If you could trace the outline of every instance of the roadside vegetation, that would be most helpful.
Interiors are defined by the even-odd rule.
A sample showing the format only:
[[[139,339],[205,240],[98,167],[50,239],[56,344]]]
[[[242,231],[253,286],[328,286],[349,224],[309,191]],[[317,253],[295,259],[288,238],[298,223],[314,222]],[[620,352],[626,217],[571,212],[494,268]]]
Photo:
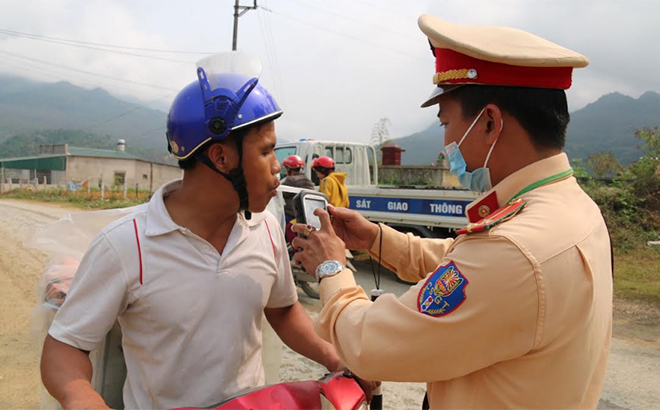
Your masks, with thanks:
[[[602,152],[591,155],[584,161],[575,161],[574,166],[575,172],[583,188],[599,206],[608,225],[614,249],[615,261],[615,295],[620,298],[647,300],[660,306],[660,246],[651,244],[655,241],[660,241],[660,127],[635,130],[635,134],[644,153],[638,160],[626,167],[619,164],[612,153]]]
[[[149,192],[140,190],[128,189],[124,198],[123,189],[112,189],[104,191],[102,199],[100,190],[95,188],[88,191],[73,191],[61,188],[41,190],[37,190],[32,186],[14,189],[11,191],[0,195],[0,198],[8,198],[41,201],[42,202],[56,202],[67,203],[82,209],[103,209],[122,208],[141,204],[147,202],[150,198]]]

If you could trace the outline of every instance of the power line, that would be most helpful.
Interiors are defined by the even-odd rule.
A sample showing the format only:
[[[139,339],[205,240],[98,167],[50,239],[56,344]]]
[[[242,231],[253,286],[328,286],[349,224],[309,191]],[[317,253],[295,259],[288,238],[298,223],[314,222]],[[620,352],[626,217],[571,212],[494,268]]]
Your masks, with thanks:
[[[177,89],[166,87],[134,81],[123,78],[114,77],[91,72],[55,63],[33,58],[14,53],[1,49],[0,48],[0,53],[12,56],[29,61],[35,62],[43,64],[62,68],[87,75],[91,75],[94,76],[113,80],[152,88],[165,90],[170,91],[180,91]]]
[[[279,61],[272,29],[268,15],[264,14],[263,16],[265,31],[264,37],[266,45],[267,54],[269,59],[269,63],[273,74],[274,86],[283,106],[285,105],[286,98],[280,69]],[[261,25],[261,13],[259,13],[259,19]],[[267,0],[263,0],[264,6]]]
[[[395,10],[395,9],[384,6],[383,1],[381,0],[376,3],[372,3],[364,0],[351,0],[353,1],[367,6],[371,9],[376,8],[380,11],[385,11],[400,18],[403,15],[417,20],[418,16],[406,13],[400,10]]]
[[[26,36],[44,39],[67,42],[84,45],[98,46],[100,47],[124,49],[128,50],[176,54],[208,55],[217,53],[213,51],[190,51],[172,50],[149,48],[134,47],[100,43],[90,42],[57,37],[45,36],[1,28],[0,27],[0,32],[9,35]]]
[[[36,36],[10,33],[5,30],[0,29],[0,33],[12,36],[20,37],[38,41],[78,48],[88,49],[97,51],[101,51],[115,54],[126,55],[136,57],[177,63],[181,64],[191,65],[195,63],[187,61],[155,56],[151,56],[129,52],[116,50],[112,50],[98,47],[60,41],[46,39]]]
[[[346,34],[336,30],[314,24],[292,16],[261,7],[261,8],[274,14],[297,22],[317,29],[325,31],[359,42],[363,43],[380,48],[382,48],[395,53],[423,61],[428,62],[428,58],[424,58],[415,55],[406,53],[399,50],[395,49],[373,42],[357,37]]]
[[[365,26],[369,26],[377,29],[380,31],[384,31],[400,37],[417,40],[418,38],[413,36],[397,32],[385,27],[377,25],[340,14],[334,12],[329,10],[320,8],[309,4],[309,3],[298,0],[288,0],[293,1],[305,7],[343,19],[349,21]]]
[[[33,63],[21,61],[18,57],[6,55],[4,60],[0,62],[0,63],[16,69],[22,72],[27,71],[53,78],[55,79],[71,81],[73,83],[84,84],[91,87],[99,87],[99,83],[94,83],[90,81],[83,80],[77,77],[70,75],[55,72],[54,70],[63,70],[57,67],[48,69],[31,66],[26,66],[26,64],[35,64]],[[131,88],[114,84],[112,84],[111,88],[116,89],[130,91],[134,91],[134,88]],[[15,64],[9,64],[6,59],[14,60]],[[116,82],[115,80],[110,80],[100,79],[101,82],[111,81]],[[36,64],[42,64],[41,62]]]
[[[85,131],[90,131],[103,125],[121,118],[132,113],[141,109],[147,108],[150,105],[161,100],[172,96],[177,93],[170,93],[160,97],[144,104],[139,105],[132,109],[105,120],[97,124],[92,126],[85,129]]]
[[[159,128],[153,129],[137,136],[126,137],[126,138],[131,144],[135,144],[137,142],[143,141],[149,137],[157,132],[162,131],[166,129],[166,126],[160,126]],[[163,141],[163,144],[166,144],[166,141]]]
[[[94,129],[123,117],[141,109],[146,108],[150,105],[167,97],[171,97],[175,93],[169,93],[166,95],[158,98],[141,105],[137,106],[132,109],[110,118],[106,119],[99,123],[81,130],[84,132],[90,132]],[[45,71],[7,63],[7,61],[0,61],[0,64],[4,65],[25,71],[30,71],[39,74],[44,74],[59,78],[65,78],[65,77],[53,74]],[[152,134],[157,131],[164,129],[166,127],[162,126],[157,129],[147,132],[147,134],[140,134],[135,140],[131,141],[132,143]],[[13,131],[13,133],[21,132],[27,129],[27,125]],[[95,84],[88,83],[88,84],[95,85]]]

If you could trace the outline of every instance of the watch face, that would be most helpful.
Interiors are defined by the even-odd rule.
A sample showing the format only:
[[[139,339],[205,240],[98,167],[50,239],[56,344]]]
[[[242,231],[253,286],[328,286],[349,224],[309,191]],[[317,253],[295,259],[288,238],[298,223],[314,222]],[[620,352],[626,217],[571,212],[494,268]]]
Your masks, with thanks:
[[[341,268],[339,263],[335,261],[328,261],[324,263],[323,262],[321,270],[324,274],[328,274],[338,272]]]

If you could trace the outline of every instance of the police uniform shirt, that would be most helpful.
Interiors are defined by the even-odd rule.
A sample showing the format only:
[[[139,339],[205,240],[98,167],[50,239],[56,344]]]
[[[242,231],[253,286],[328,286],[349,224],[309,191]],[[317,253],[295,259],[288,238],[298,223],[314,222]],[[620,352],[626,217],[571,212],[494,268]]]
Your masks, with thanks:
[[[320,288],[323,309],[316,321],[317,333],[333,344],[344,363],[359,376],[373,380],[428,383],[428,393],[432,409],[483,408],[596,408],[603,384],[612,329],[612,276],[609,237],[599,209],[570,175],[570,165],[564,153],[534,163],[510,175],[469,207],[468,214],[486,204],[508,208],[511,199],[523,191],[517,198],[524,206],[488,229],[461,235],[456,239],[423,239],[382,226],[382,250],[377,237],[370,252],[405,280],[420,282],[399,298],[387,293],[373,303],[356,283],[350,270],[322,280]],[[497,219],[497,209],[492,209],[493,219]]]

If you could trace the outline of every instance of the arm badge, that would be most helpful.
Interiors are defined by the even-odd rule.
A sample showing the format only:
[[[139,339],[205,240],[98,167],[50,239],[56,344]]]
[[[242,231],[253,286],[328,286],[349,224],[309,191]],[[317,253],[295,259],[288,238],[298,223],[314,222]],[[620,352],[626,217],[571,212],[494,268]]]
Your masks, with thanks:
[[[435,272],[426,280],[419,293],[417,303],[419,312],[430,316],[437,317],[446,315],[458,308],[466,298],[465,292],[465,288],[469,282],[465,276],[460,272],[452,260],[447,265],[439,266]]]

